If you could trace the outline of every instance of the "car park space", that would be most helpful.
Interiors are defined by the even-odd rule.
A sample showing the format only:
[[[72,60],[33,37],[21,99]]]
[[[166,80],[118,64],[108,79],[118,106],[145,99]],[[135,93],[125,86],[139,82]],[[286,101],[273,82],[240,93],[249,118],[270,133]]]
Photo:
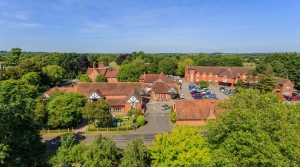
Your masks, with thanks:
[[[211,99],[218,99],[216,94],[211,90],[209,88],[205,88],[200,86],[193,83],[189,84],[188,88],[190,92],[190,93],[194,99],[204,99],[202,98]]]

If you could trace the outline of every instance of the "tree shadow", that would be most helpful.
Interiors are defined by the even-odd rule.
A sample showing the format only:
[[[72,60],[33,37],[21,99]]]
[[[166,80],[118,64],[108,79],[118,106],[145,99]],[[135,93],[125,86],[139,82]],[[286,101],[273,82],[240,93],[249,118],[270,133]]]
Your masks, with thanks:
[[[56,152],[61,145],[61,140],[60,142],[61,136],[58,136],[50,140],[46,140],[45,142],[47,146],[47,150],[50,152]],[[78,133],[73,133],[77,136],[76,137],[74,144],[76,144],[81,143],[79,142],[86,139],[85,135],[84,137],[82,132],[81,134],[80,132]]]

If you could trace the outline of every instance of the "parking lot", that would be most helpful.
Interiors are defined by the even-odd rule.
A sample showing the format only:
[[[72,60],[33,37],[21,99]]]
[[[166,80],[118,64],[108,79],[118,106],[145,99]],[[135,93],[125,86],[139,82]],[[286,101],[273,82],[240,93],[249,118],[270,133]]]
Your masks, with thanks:
[[[224,93],[219,90],[220,87],[224,87],[225,86],[215,85],[209,85],[208,89],[209,89],[215,93],[217,97],[217,99],[224,100],[224,99],[228,99],[228,96],[224,94]]]

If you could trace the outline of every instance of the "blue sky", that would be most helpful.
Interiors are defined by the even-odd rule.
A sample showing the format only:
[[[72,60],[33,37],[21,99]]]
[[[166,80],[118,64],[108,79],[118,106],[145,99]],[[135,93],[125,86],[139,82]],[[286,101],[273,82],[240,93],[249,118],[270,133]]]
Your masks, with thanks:
[[[294,0],[0,0],[0,50],[9,50],[14,47],[19,47],[26,51],[70,52],[93,53],[130,53],[134,51],[143,51],[149,53],[170,53],[178,52],[182,53],[215,52],[271,52],[300,51],[300,0]]]

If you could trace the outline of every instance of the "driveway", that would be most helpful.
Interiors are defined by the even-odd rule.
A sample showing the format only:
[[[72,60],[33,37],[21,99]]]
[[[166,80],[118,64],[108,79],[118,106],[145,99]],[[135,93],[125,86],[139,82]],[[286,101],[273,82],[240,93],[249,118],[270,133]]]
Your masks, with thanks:
[[[182,79],[183,81],[181,93],[184,94],[186,100],[187,99],[193,99],[192,95],[190,93],[189,89],[189,85],[184,78]]]
[[[208,89],[209,89],[215,93],[217,98],[221,100],[228,99],[229,97],[219,90],[220,87],[224,87],[225,86],[213,85],[209,85]]]

